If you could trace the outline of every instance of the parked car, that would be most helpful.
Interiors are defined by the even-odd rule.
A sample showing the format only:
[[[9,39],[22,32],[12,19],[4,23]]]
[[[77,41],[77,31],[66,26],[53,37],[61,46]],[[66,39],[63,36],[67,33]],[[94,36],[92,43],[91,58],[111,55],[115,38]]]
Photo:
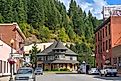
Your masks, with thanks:
[[[96,68],[91,68],[88,72],[88,74],[97,74],[95,75],[99,74],[99,70]]]
[[[83,63],[85,64],[81,64],[78,68],[77,72],[83,74],[88,74],[88,69],[89,71],[90,65],[88,64]]]
[[[34,72],[36,76],[37,75],[41,75],[39,74],[43,75],[43,69],[41,67],[37,67]]]
[[[104,67],[104,68],[100,70],[100,75],[103,76],[101,75],[107,76],[108,75],[113,76],[111,75],[116,76],[117,76],[117,69],[115,67],[111,66],[108,66]]]
[[[30,67],[23,67],[19,69],[18,70],[15,77],[15,81],[36,81],[36,76],[35,78],[34,70]]]

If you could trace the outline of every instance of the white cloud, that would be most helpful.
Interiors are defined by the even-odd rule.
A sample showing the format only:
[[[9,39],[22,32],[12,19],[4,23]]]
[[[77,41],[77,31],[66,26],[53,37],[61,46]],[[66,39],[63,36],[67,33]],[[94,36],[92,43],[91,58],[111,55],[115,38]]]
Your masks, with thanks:
[[[101,13],[102,11],[102,7],[108,5],[106,1],[104,0],[93,0],[93,3],[89,3],[84,0],[74,0],[76,1],[79,6],[80,4],[80,6],[84,12],[85,10],[87,14],[89,10],[91,11],[92,15],[99,19],[102,19],[103,17]],[[62,2],[63,2],[67,9],[68,11],[69,7],[69,4],[71,0],[58,0]]]
[[[69,5],[71,0],[60,0],[58,1],[63,2],[66,7],[67,11],[69,9]]]
[[[102,7],[108,5],[106,1],[104,0],[93,0],[93,3],[89,3],[84,0],[76,0],[78,4],[79,4],[82,9],[86,11],[87,14],[89,10],[92,12],[92,15],[99,19],[102,19],[103,17],[101,13],[102,11]]]

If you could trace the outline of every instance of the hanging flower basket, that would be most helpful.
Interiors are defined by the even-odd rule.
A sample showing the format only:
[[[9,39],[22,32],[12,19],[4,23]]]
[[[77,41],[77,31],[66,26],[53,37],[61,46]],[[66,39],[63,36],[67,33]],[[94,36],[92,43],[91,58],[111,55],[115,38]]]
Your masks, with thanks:
[[[16,63],[15,59],[11,58],[9,58],[8,61],[11,65],[12,64]]]

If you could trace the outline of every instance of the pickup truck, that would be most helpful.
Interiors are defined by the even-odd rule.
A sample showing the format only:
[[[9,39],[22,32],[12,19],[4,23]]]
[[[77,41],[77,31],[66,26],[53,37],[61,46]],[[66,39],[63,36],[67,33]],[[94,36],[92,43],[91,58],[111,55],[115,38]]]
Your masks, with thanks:
[[[100,75],[103,76],[101,75],[107,76],[108,75],[113,76],[111,75],[116,76],[117,76],[117,69],[115,67],[111,66],[106,66],[108,67],[104,67],[104,68],[100,70]]]

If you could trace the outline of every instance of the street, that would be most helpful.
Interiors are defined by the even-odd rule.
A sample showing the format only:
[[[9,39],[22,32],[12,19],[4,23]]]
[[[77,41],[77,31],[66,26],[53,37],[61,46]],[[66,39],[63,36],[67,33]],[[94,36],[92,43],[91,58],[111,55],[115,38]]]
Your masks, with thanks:
[[[39,81],[120,81],[121,79],[121,77],[101,77],[98,75],[92,75],[78,74],[48,74],[44,75],[40,75],[36,76],[36,80]]]

